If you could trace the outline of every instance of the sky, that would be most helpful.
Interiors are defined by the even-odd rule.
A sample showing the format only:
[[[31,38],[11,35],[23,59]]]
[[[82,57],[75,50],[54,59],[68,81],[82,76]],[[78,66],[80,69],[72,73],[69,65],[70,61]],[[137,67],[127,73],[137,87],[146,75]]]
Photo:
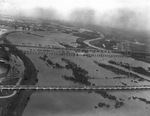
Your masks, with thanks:
[[[0,0],[0,14],[7,14],[12,15],[33,17],[50,19],[71,20],[76,21],[80,21],[84,23],[91,23],[100,24],[105,23],[112,26],[123,26],[130,27],[128,28],[135,26],[138,30],[140,27],[146,29],[150,30],[150,0]]]
[[[100,12],[103,12],[108,10],[111,9],[122,7],[136,7],[143,8],[147,7],[148,8],[150,4],[150,1],[148,0],[0,0],[0,5],[1,9],[2,9],[10,13],[15,12],[22,10],[29,10],[33,9],[37,7],[46,8],[53,8],[64,14],[66,14],[70,12],[72,10],[76,8],[91,8]]]

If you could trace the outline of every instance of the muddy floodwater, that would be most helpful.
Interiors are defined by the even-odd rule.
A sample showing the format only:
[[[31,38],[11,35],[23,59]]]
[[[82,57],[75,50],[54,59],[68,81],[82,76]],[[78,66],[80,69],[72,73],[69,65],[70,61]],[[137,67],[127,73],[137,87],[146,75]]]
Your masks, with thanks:
[[[150,85],[150,72],[149,70],[150,64],[145,62],[136,60],[130,57],[110,57],[107,55],[117,55],[117,53],[98,53],[105,56],[95,57],[81,56],[71,56],[63,54],[66,53],[75,53],[75,51],[66,50],[66,51],[55,49],[48,52],[32,54],[25,54],[32,62],[36,68],[37,72],[37,76],[38,82],[35,84],[38,86],[93,86],[127,86]],[[134,91],[121,90],[119,91],[81,91],[83,92],[75,91],[66,91],[62,92],[58,91],[36,91],[32,94],[22,115],[23,116],[149,116],[150,112],[150,91],[146,90]],[[13,43],[19,42],[21,44],[23,39],[25,43],[30,45],[32,42],[33,46],[36,38],[38,44],[39,43],[43,42],[42,45],[50,44],[54,44],[63,47],[62,45],[70,45],[76,47],[78,43],[74,44],[77,38],[74,36],[60,33],[58,34],[53,33],[53,34],[46,33],[42,34],[42,32],[32,38],[32,34],[21,33],[14,33],[8,36],[8,39]],[[21,50],[38,51],[36,48],[32,49],[28,48],[16,47]],[[57,41],[63,38],[67,38],[62,41]],[[28,38],[30,41],[30,43],[25,39],[23,38]],[[21,34],[22,39],[20,39],[20,34]],[[93,54],[98,54],[97,52]]]
[[[129,91],[97,91],[89,92],[91,91],[73,92],[74,91],[68,92],[61,92],[39,91],[32,94],[28,103],[23,113],[23,116],[139,116],[143,115],[145,116],[149,116],[150,112],[150,91],[146,90],[138,91]],[[55,86],[61,85],[64,86],[77,86],[81,84],[75,82],[71,80],[65,80],[62,75],[69,77],[75,76],[74,71],[76,68],[80,69],[79,71],[86,75],[86,70],[88,76],[96,79],[87,80],[92,84],[99,85],[119,85],[126,84],[130,86],[133,85],[140,85],[149,84],[148,80],[140,81],[138,79],[119,74],[114,73],[114,72],[101,67],[97,65],[94,61],[96,61],[99,63],[108,65],[108,61],[112,60],[118,62],[131,63],[129,64],[133,67],[141,66],[145,69],[149,68],[149,64],[140,61],[136,61],[130,58],[94,58],[80,57],[49,55],[42,55],[40,54],[36,55],[29,54],[27,55],[31,60],[37,69],[38,75],[38,81],[37,85],[44,86],[42,85]],[[127,71],[123,67],[115,66],[117,68]],[[70,67],[67,69],[64,67],[69,64]],[[60,67],[56,67],[56,63],[58,63]],[[70,68],[73,64],[74,68]],[[91,64],[88,67],[87,64]],[[140,76],[138,73],[134,73]],[[145,78],[149,78],[146,75]],[[113,66],[115,65],[110,65]]]
[[[133,101],[134,100],[129,100],[128,97],[130,96],[129,93],[132,94],[136,95],[137,94],[136,92],[130,93],[131,92],[125,94],[121,92],[121,94],[124,94],[124,101],[125,105],[123,107],[119,108],[114,108],[114,102],[110,100],[104,98],[98,94],[85,92],[37,92],[32,95],[26,108],[24,111],[23,116],[140,116],[144,114],[144,116],[149,116],[150,112],[149,110],[149,106],[147,103],[146,108],[144,101],[143,103],[137,100]],[[98,107],[98,104],[102,102],[102,103],[105,102],[105,103],[110,105],[110,107],[109,108],[104,106],[102,107]],[[150,92],[141,92],[148,95],[149,98]]]

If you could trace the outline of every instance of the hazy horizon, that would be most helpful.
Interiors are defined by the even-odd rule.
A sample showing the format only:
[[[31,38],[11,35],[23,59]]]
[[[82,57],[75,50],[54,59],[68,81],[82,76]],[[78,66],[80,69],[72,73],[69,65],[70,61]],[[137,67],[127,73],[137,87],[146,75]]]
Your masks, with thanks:
[[[149,5],[150,7],[150,1],[148,0],[96,0],[12,0],[0,0],[0,14],[4,14],[18,17],[22,16],[34,18],[38,19],[55,20],[74,22],[79,22],[85,24],[89,24],[104,25],[114,27],[124,28],[128,29],[139,30],[150,30],[150,13],[149,15],[150,10]]]

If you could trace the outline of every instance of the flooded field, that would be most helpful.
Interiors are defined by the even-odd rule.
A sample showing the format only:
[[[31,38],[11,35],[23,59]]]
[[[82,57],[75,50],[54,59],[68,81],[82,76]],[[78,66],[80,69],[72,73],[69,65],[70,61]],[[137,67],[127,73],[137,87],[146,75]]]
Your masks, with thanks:
[[[25,54],[31,60],[35,67],[37,71],[37,78],[38,80],[36,84],[38,86],[101,86],[122,86],[145,85],[150,85],[150,73],[149,69],[150,65],[147,63],[140,61],[134,59],[129,57],[111,57],[107,56],[91,57],[79,55],[78,56],[72,55],[59,54],[64,52],[63,50],[50,50],[52,51],[34,54]],[[58,92],[50,91],[36,91],[32,94],[26,107],[23,113],[23,116],[61,116],[80,116],[138,116],[140,115],[149,116],[150,112],[150,91],[146,90],[136,91],[119,90],[117,91],[74,91],[66,92],[56,91]],[[56,35],[47,33],[48,34],[37,33],[40,34],[40,37],[36,37],[31,39],[30,43],[35,44],[35,39],[37,40],[36,43],[40,44],[41,40],[43,43],[41,44],[56,44],[61,46],[63,42],[69,42],[68,45],[72,46],[72,42],[75,43],[75,38],[68,40],[70,37],[67,38],[68,34],[60,34]],[[10,38],[8,35],[8,39],[13,43],[18,42],[28,43],[30,36],[34,36],[21,33],[23,41],[15,39],[18,33],[12,33]],[[103,55],[115,55],[117,53],[100,53]],[[23,50],[30,50],[30,48],[17,47],[18,49]],[[75,51],[68,50],[67,53],[74,53]],[[35,49],[31,51],[37,51],[37,48],[33,48]],[[54,52],[59,53],[54,55]],[[26,37],[28,38],[26,41]]]
[[[150,116],[150,32],[150,24],[148,12],[150,9],[148,0],[136,1],[138,0],[63,0],[12,0],[0,0],[0,116]]]
[[[140,78],[136,78],[134,78],[134,75],[132,75],[131,71],[118,66],[113,66],[125,72],[125,74],[120,74],[107,69],[103,67],[98,66],[95,62],[103,63],[104,64],[108,64],[108,61],[114,60],[112,61],[118,61],[120,60],[125,63],[130,63],[129,59],[132,60],[134,60],[130,58],[113,58],[91,57],[91,58],[84,56],[67,56],[55,55],[31,54],[26,55],[28,56],[35,65],[36,69],[37,67],[38,74],[38,78],[39,80],[38,85],[73,85],[79,85],[83,83],[79,83],[72,80],[67,80],[67,76],[68,77],[76,76],[78,78],[82,78],[85,76],[89,82],[94,85],[120,85],[126,84],[127,85],[132,85],[141,84],[141,85],[145,84],[149,84],[149,77],[136,73],[132,73],[134,74],[138,77],[138,75],[142,79],[146,78],[148,80],[139,81]],[[143,68],[147,70],[147,69],[149,65],[145,63],[140,61],[138,63],[140,64],[134,64],[134,62],[132,61],[133,63],[131,66],[140,66],[144,65],[144,67]],[[85,73],[82,75],[74,75],[76,69],[77,70],[79,71],[79,69],[84,69],[79,72],[81,73]],[[77,68],[66,68],[66,65],[69,64],[69,63],[77,66],[75,67]],[[66,60],[70,62],[68,62],[64,61]],[[65,76],[66,78],[62,78]],[[111,64],[108,65],[112,66]],[[89,64],[91,65],[86,65]]]
[[[107,116],[137,116],[142,115],[144,110],[144,115],[147,116],[150,112],[149,110],[150,106],[150,91],[111,91],[79,92],[50,92],[46,91],[40,92],[36,92],[32,95],[26,108],[22,116],[37,116],[59,116],[61,113],[61,116],[100,116],[98,115]],[[114,58],[104,57],[106,58],[98,57],[93,57],[77,56],[79,57],[73,56],[69,56],[38,54],[27,54],[27,55],[35,65],[37,69],[38,73],[38,81],[37,85],[62,86],[78,86],[83,85],[94,86],[98,86],[105,85],[103,86],[116,85],[127,86],[138,85],[145,85],[149,84],[149,80],[139,80],[139,78],[134,78],[134,75],[130,74],[131,71],[120,67],[121,66],[115,67],[125,71],[129,73],[121,74],[114,71],[106,69],[108,68],[101,67],[95,63],[96,62],[109,65],[114,66],[114,65],[109,64],[109,61],[115,61],[119,62],[120,61],[124,63],[129,63],[133,67],[142,66],[146,71],[149,66],[149,64],[140,61],[136,61],[131,58],[120,58],[118,57]],[[77,76],[74,71],[78,69],[79,73]],[[82,83],[82,79],[86,82],[87,83]],[[137,76],[141,75],[136,73]]]
[[[7,37],[12,43],[17,44],[23,43],[26,44],[35,44],[50,45],[62,47],[65,47],[61,44],[68,44],[73,47],[77,47],[79,45],[76,42],[76,40],[78,37],[73,36],[69,34],[61,33],[62,32],[58,33],[40,32],[36,32],[26,33],[20,32],[16,32],[14,33],[13,33],[7,36],[9,37]]]
[[[23,116],[60,116],[61,113],[61,116],[100,116],[98,115],[107,116],[137,116],[141,115],[148,116],[150,113],[149,109],[150,107],[149,101],[144,102],[143,98],[144,96],[144,99],[150,100],[149,94],[150,95],[149,91],[136,92],[125,91],[121,92],[109,92],[106,94],[111,94],[112,97],[114,93],[115,94],[115,98],[119,100],[113,100],[108,97],[104,97],[103,95],[97,93],[79,92],[37,92],[32,95],[26,108],[23,113]]]

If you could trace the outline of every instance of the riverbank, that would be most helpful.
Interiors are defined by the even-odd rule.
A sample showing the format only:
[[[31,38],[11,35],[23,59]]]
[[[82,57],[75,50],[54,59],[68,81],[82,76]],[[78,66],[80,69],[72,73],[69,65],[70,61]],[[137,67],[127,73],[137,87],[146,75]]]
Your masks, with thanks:
[[[32,90],[20,90],[22,91],[18,91],[16,95],[11,98],[2,100],[1,98],[0,102],[0,106],[1,106],[3,111],[2,112],[3,116],[21,116],[27,104],[30,97],[33,92]],[[21,82],[19,83],[22,85],[35,85],[37,81],[37,73],[36,68],[35,68],[33,63],[31,62],[29,58],[24,55],[26,54],[22,54],[24,53],[20,51],[14,46],[10,44],[12,43],[7,40],[7,35],[9,35],[11,33],[16,33],[14,32],[9,32],[7,33],[2,35],[2,38],[1,38],[4,42],[5,43],[9,43],[9,45],[5,45],[5,47],[8,47],[11,51],[11,53],[19,57],[23,62],[25,67],[24,76]],[[16,51],[18,52],[15,52]]]

